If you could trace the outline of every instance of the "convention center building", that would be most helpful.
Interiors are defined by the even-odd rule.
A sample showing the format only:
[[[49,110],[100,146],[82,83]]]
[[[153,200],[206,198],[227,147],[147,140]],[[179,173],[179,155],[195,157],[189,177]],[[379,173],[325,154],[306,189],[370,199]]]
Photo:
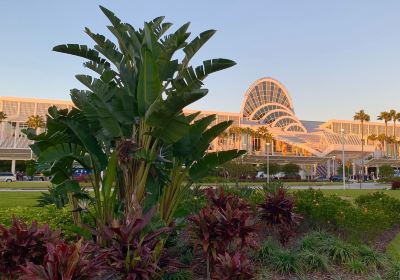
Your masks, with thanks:
[[[394,146],[386,145],[373,137],[385,133],[385,124],[381,122],[365,122],[362,128],[359,121],[344,120],[313,121],[300,119],[295,115],[294,105],[287,89],[278,81],[269,77],[256,80],[245,92],[241,108],[239,113],[202,111],[198,118],[212,114],[216,115],[215,123],[230,120],[234,121],[231,128],[214,141],[209,148],[210,152],[234,148],[247,150],[247,154],[240,159],[258,166],[268,160],[279,164],[292,163],[300,165],[302,169],[312,177],[317,176],[329,177],[337,173],[337,166],[342,164],[344,153],[344,161],[347,167],[351,166],[353,176],[361,172],[361,159],[364,159],[366,172],[379,176],[379,167],[385,164],[389,164],[396,168],[400,166]],[[68,101],[44,99],[11,97],[0,97],[0,112],[4,112],[8,117],[0,122],[0,160],[10,161],[10,169],[15,172],[16,160],[27,160],[33,158],[29,146],[30,142],[21,130],[26,128],[28,117],[34,115],[46,116],[48,107],[54,105],[60,108],[72,108],[72,103]],[[388,123],[387,136],[400,135],[400,127],[395,127]],[[269,131],[269,137],[256,131]],[[185,114],[195,112],[194,110],[186,110]],[[365,142],[362,150],[362,134]]]

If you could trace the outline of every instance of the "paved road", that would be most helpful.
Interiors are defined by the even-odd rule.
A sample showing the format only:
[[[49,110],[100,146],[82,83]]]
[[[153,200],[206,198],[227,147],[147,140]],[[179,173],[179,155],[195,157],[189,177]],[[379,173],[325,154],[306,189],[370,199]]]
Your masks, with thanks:
[[[303,186],[305,185],[298,186],[292,185],[294,186],[289,186],[289,188],[294,189],[306,189],[310,188],[317,189],[321,189],[338,190],[343,189],[343,185],[334,185],[312,186]],[[30,188],[0,188],[0,192],[22,192],[20,191],[29,192],[40,192],[47,191],[47,188],[40,189],[36,188],[28,189]],[[390,188],[390,186],[388,185],[384,185],[377,183],[363,183],[361,189],[371,190],[378,189],[376,190],[381,190]],[[360,184],[358,183],[354,183],[350,184],[346,184],[346,189],[348,189],[355,190],[360,189]],[[255,188],[262,188],[262,186],[260,185],[255,185],[253,186],[249,185],[246,187]],[[205,187],[216,187],[211,184],[210,185],[202,186]],[[93,189],[88,189],[86,190],[90,191]]]

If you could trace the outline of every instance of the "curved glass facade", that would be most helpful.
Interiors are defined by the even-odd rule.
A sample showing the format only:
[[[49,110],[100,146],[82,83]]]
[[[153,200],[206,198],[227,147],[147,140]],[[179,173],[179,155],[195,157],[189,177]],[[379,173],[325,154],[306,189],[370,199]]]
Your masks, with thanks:
[[[294,112],[290,96],[284,87],[277,81],[271,78],[264,78],[255,82],[247,91],[242,108],[242,118],[251,122],[256,122],[259,124],[270,124],[274,127],[278,127],[288,131],[301,132],[306,132],[305,128],[295,115]]]

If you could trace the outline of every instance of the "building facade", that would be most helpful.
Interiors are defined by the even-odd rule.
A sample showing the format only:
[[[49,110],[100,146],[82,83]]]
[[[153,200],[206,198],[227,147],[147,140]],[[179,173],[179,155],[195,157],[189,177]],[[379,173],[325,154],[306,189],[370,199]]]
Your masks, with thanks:
[[[224,121],[231,120],[233,124],[229,130],[213,141],[209,148],[210,152],[235,148],[244,149],[247,153],[243,160],[253,164],[259,164],[265,162],[267,155],[271,161],[282,164],[290,162],[298,164],[311,176],[330,176],[336,173],[336,166],[341,165],[343,149],[345,156],[344,160],[347,166],[351,165],[354,175],[361,172],[360,159],[365,158],[367,168],[375,168],[373,172],[376,176],[379,171],[379,166],[387,162],[397,167],[397,160],[390,160],[386,157],[396,157],[394,146],[385,145],[377,140],[371,140],[370,135],[385,134],[385,123],[369,122],[361,126],[360,122],[349,120],[309,121],[300,120],[295,114],[294,105],[287,89],[277,80],[270,78],[261,78],[254,82],[247,90],[239,113],[202,111],[198,118],[213,114],[217,115],[214,124]],[[5,97],[0,97],[0,111],[5,112],[8,118],[1,122],[0,133],[0,160],[12,160],[12,171],[15,171],[15,160],[26,160],[32,157],[29,147],[29,141],[20,130],[26,127],[27,118],[32,115],[46,115],[48,107],[54,105],[61,108],[72,108],[72,103],[68,101]],[[400,135],[400,126],[395,128],[389,123],[388,128],[388,136]],[[267,129],[272,137],[267,139],[258,133],[260,128]],[[364,133],[364,152],[362,153],[361,142],[362,129]],[[186,110],[185,114],[195,112],[194,110]]]

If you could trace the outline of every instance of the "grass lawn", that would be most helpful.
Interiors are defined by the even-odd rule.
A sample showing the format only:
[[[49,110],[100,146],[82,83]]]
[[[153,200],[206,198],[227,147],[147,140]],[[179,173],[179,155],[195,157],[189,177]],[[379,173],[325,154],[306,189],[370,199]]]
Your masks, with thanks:
[[[39,181],[19,181],[15,182],[0,182],[0,188],[8,188],[12,189],[16,188],[21,189],[33,189],[40,188],[47,189],[50,185],[51,183],[48,181],[43,181],[45,182]]]
[[[364,194],[373,193],[379,191],[381,191],[388,195],[397,199],[400,199],[400,190],[374,190],[370,189],[366,190],[353,190],[355,189],[347,190],[326,190],[322,190],[322,192],[327,195],[335,194],[342,198],[346,199],[353,200],[359,196]]]
[[[14,189],[47,189],[51,184],[51,182],[47,181],[41,182],[43,181],[18,181],[16,182],[0,182],[0,190],[1,188]],[[81,183],[80,182],[81,186],[89,187],[91,183]]]
[[[0,192],[0,208],[7,208],[11,207],[24,206],[29,207],[38,205],[37,204],[37,198],[40,196],[41,192],[29,192],[23,191],[19,192],[15,191],[17,192]]]
[[[397,261],[400,261],[400,232],[389,244],[386,251],[388,255],[392,258]]]
[[[307,182],[301,181],[303,182],[284,182],[285,187],[286,186],[323,186],[338,185],[342,185],[342,182]],[[266,181],[256,181],[254,182],[241,182],[240,181],[239,186],[253,186],[257,185],[260,186],[266,184]],[[233,182],[226,183],[222,182],[218,183],[212,182],[210,183],[202,183],[200,184],[206,186],[215,185],[219,185],[233,187],[237,184]]]

